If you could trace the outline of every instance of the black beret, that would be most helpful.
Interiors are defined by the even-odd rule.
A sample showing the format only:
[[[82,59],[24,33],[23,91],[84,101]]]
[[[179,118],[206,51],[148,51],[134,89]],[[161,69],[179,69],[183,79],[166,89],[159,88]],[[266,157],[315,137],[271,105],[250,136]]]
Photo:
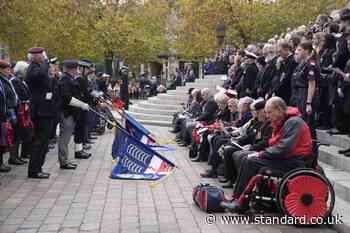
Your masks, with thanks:
[[[63,61],[63,67],[70,69],[73,69],[78,67],[78,62],[74,60],[67,60]]]
[[[33,47],[29,49],[28,48],[28,53],[32,54],[36,54],[44,52],[45,49],[41,47]]]
[[[11,65],[8,61],[0,59],[0,69],[4,69],[10,67],[11,67]]]
[[[340,20],[345,21],[345,20],[349,20],[350,18],[350,9],[346,8],[342,10],[341,9],[340,16]]]
[[[263,100],[258,100],[254,103],[254,107],[255,111],[257,111],[265,108],[265,101]]]

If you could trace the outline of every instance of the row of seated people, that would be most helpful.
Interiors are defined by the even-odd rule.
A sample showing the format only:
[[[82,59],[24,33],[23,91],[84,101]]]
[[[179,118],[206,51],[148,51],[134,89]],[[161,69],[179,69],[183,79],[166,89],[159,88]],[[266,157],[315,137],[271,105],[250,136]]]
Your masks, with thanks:
[[[200,175],[204,178],[219,178],[219,182],[223,183],[223,188],[233,188],[233,198],[230,202],[222,203],[225,208],[235,211],[243,211],[247,206],[240,197],[251,178],[263,168],[270,168],[283,174],[298,167],[306,167],[307,159],[312,157],[312,139],[309,127],[302,118],[298,109],[287,106],[283,99],[277,97],[273,97],[267,100],[259,99],[255,100],[249,97],[244,97],[238,100],[232,93],[222,91],[213,96],[208,89],[197,90],[193,89],[190,93],[189,101],[186,109],[182,112],[174,115],[172,132],[176,133],[176,141],[181,146],[188,146],[190,150],[190,157],[193,162],[207,162],[211,169]]]

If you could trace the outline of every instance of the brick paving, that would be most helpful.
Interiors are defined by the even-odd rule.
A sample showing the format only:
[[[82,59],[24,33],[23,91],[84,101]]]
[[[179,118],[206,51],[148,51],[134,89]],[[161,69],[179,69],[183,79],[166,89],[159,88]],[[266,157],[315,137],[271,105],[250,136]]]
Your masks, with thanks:
[[[78,169],[74,171],[59,169],[57,159],[57,149],[50,151],[47,158],[44,170],[51,173],[51,178],[47,180],[30,180],[26,178],[26,166],[13,167],[11,173],[4,175],[0,175],[0,233],[43,233],[47,232],[74,233],[81,232],[90,233],[188,233],[204,232],[212,233],[220,232],[235,233],[276,233],[323,232],[328,233],[336,231],[322,227],[304,228],[281,225],[242,225],[223,224],[218,221],[212,225],[206,225],[204,220],[207,215],[196,208],[192,201],[192,187],[201,182],[215,183],[215,180],[205,180],[200,178],[199,173],[205,171],[206,165],[202,163],[190,163],[187,150],[179,147],[176,152],[162,153],[179,166],[175,174],[152,190],[147,181],[122,181],[109,179],[109,174],[112,166],[110,153],[114,134],[108,130],[93,146],[91,159],[78,161]],[[150,130],[160,138],[167,139],[173,138],[166,128],[148,126]]]

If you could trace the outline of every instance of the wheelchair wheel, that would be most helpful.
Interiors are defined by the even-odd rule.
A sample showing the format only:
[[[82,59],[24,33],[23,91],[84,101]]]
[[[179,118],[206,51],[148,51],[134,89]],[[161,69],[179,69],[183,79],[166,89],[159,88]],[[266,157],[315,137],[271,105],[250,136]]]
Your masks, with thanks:
[[[332,185],[328,179],[317,171],[310,169],[298,169],[290,172],[285,175],[279,184],[279,186],[276,195],[277,204],[281,212],[287,216],[294,217],[294,223],[297,224],[307,225],[312,224],[322,224],[332,213],[335,201],[335,193]]]

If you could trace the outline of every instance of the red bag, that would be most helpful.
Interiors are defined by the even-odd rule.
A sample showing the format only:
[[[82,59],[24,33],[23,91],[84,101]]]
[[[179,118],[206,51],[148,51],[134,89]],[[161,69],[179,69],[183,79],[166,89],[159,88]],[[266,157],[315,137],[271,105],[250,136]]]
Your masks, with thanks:
[[[20,126],[27,129],[32,129],[33,127],[33,123],[30,117],[30,113],[28,104],[26,103],[21,103],[19,107],[18,116],[18,121]]]
[[[5,150],[13,146],[13,140],[14,134],[13,129],[11,123],[7,121],[8,122],[2,122],[0,128],[1,126],[0,133],[0,146],[2,149],[5,148]]]

